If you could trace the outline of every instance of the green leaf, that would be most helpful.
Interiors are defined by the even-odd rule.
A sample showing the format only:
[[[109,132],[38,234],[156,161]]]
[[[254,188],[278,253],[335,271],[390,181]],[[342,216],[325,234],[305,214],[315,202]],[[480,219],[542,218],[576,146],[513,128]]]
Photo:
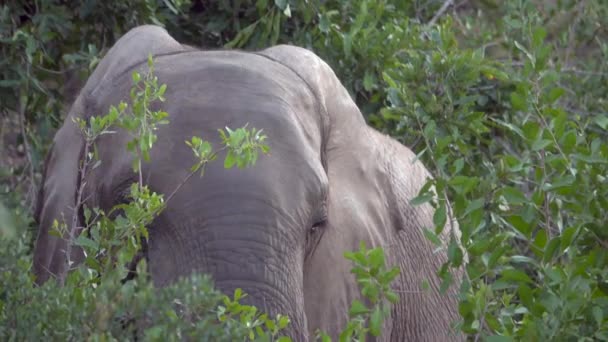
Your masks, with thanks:
[[[553,141],[548,139],[543,139],[539,137],[539,139],[535,140],[531,147],[533,151],[538,151],[544,149],[553,143]]]
[[[595,116],[593,120],[598,126],[605,130],[607,130],[608,128],[608,116],[599,114],[600,115]]]
[[[517,289],[517,293],[523,304],[527,307],[531,308],[534,304],[534,294],[532,293],[532,289],[527,285],[523,283],[519,283],[519,285]]]
[[[381,309],[378,305],[376,307],[372,313],[370,319],[370,327],[369,325],[370,333],[374,336],[380,336],[383,320]]]
[[[425,237],[429,240],[436,246],[441,246],[442,243],[438,236],[434,233],[436,232],[430,230],[426,228],[424,228],[423,231]]]
[[[512,132],[523,138],[526,138],[526,136],[520,127],[517,126],[511,123],[507,122],[494,118],[489,118],[493,121],[508,129]]]
[[[542,189],[545,191],[550,191],[554,190],[568,187],[573,185],[575,180],[575,177],[571,175],[566,175],[561,177],[554,180],[553,183],[547,183],[543,184]]]
[[[370,311],[363,303],[358,300],[354,299],[349,310],[349,317],[352,317],[357,316],[363,314],[369,313]]]
[[[534,56],[522,45],[517,41],[514,41],[515,46],[521,51],[524,53],[531,63],[533,67],[535,66],[536,62],[536,60]]]
[[[385,261],[384,252],[382,248],[373,248],[369,253],[369,266],[372,268],[379,268],[384,266]]]
[[[75,244],[79,246],[85,247],[96,250],[99,246],[99,244],[93,240],[92,240],[81,234],[75,240]]]
[[[289,316],[281,315],[278,320],[278,325],[279,329],[284,329],[290,322]]]
[[[397,302],[399,299],[399,298],[398,294],[392,291],[386,291],[385,294],[386,297],[389,302],[393,304]]]
[[[137,72],[136,71],[132,73],[132,80],[134,84],[136,84],[140,81],[141,77],[141,75]]]
[[[539,123],[534,121],[527,121],[523,126],[523,131],[526,138],[530,141],[534,141],[538,140],[541,132],[541,127]]]
[[[255,21],[255,22],[243,29],[239,31],[234,39],[224,45],[225,48],[236,48],[244,46],[249,40],[254,32],[256,27],[262,21]]]
[[[554,256],[556,252],[557,252],[561,242],[561,238],[558,236],[554,238],[546,245],[543,257],[543,261],[545,262],[549,262]]]
[[[284,10],[288,4],[288,0],[275,0],[274,2],[277,7],[281,10]]]
[[[590,164],[608,164],[608,159],[597,156],[584,155],[580,154],[573,154],[572,157],[573,158],[580,161]]]
[[[563,252],[568,248],[571,247],[574,240],[577,235],[579,230],[578,227],[569,227],[565,229],[564,230],[561,235],[561,243],[560,247],[562,253]]]
[[[536,260],[532,258],[525,256],[519,255],[515,255],[510,257],[510,260],[515,263],[524,263],[529,264],[535,266],[539,265],[538,264]]]
[[[464,213],[464,216],[466,216],[479,209],[483,208],[485,204],[485,199],[483,198],[479,198],[472,201],[470,201]]]
[[[319,30],[323,33],[328,33],[330,28],[330,24],[331,24],[329,17],[326,13],[324,13],[320,15],[319,22],[318,27],[319,25]]]
[[[510,78],[508,74],[503,71],[493,67],[487,65],[483,65],[479,67],[481,68],[480,69],[484,74],[487,78],[491,79],[496,78],[502,81],[508,81]]]
[[[446,207],[444,203],[440,203],[434,213],[433,218],[433,222],[435,226],[435,232],[439,234],[443,228],[447,220],[446,209]]]
[[[449,244],[448,247],[448,260],[454,264],[457,267],[461,265],[463,260],[463,253],[460,247],[456,241],[456,240],[452,239]]]
[[[561,143],[565,153],[568,153],[572,151],[572,149],[576,146],[577,140],[577,134],[575,130],[570,130],[566,132],[565,132],[563,136],[560,139],[560,143]]]
[[[376,83],[376,80],[374,75],[371,71],[367,70],[366,69],[363,80],[363,86],[366,91],[372,91]]]
[[[460,194],[464,195],[468,193],[472,190],[477,186],[479,182],[478,178],[463,176],[458,175],[450,179],[448,183],[454,190]]]
[[[504,268],[506,269],[502,270],[501,275],[503,280],[513,280],[515,281],[528,283],[532,284],[533,282],[531,278],[525,273],[523,271],[511,268]]]
[[[518,215],[508,216],[507,220],[514,228],[525,236],[525,237],[530,238],[530,237],[532,230],[532,225],[521,217],[521,216]]]
[[[533,245],[538,249],[533,251],[535,251],[535,252],[539,251],[543,251],[545,246],[547,242],[547,234],[545,230],[539,230],[534,240]]]
[[[513,205],[523,204],[528,202],[528,200],[520,190],[516,188],[512,187],[504,187],[501,192],[501,194],[509,204],[515,204]]]
[[[388,271],[384,272],[378,276],[378,280],[381,284],[386,285],[390,284],[400,273],[400,271],[399,267],[394,267]]]
[[[552,88],[549,93],[547,98],[547,102],[550,104],[552,104],[562,96],[565,92],[566,91],[562,88],[556,87],[557,88]]]
[[[445,271],[441,276],[441,281],[439,289],[440,294],[445,294],[448,288],[454,283],[454,279],[452,273],[448,271]]]
[[[430,192],[426,192],[413,198],[410,202],[411,205],[416,206],[421,205],[428,202],[432,200],[434,196],[434,194]]]
[[[237,159],[234,153],[230,150],[227,153],[224,163],[224,167],[225,169],[229,169],[233,167],[236,164],[237,160]]]
[[[343,52],[346,57],[346,58],[350,58],[352,54],[352,37],[350,33],[344,33],[342,34],[343,40],[342,38],[343,48]]]
[[[288,17],[290,18],[291,16],[291,11],[290,4],[287,4],[285,9],[283,10],[283,14]]]
[[[599,306],[593,306],[592,311],[592,313],[598,327],[600,327],[603,325],[604,317],[604,310]]]
[[[532,42],[534,47],[537,47],[542,45],[547,33],[543,26],[539,26],[534,29],[532,36]]]
[[[367,265],[367,260],[364,255],[363,253],[357,252],[353,252],[345,251],[344,253],[344,257],[349,260],[353,261],[358,264],[361,265]]]
[[[167,86],[165,85],[167,84],[162,84],[159,89],[158,91],[158,95],[162,97],[165,94]]]

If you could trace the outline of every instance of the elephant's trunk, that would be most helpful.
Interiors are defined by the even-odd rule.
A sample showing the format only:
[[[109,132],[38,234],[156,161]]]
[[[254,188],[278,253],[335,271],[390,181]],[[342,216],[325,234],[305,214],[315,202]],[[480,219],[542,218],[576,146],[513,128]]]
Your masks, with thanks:
[[[243,304],[252,305],[258,308],[260,313],[266,313],[270,319],[275,319],[278,314],[289,316],[290,323],[286,329],[280,332],[280,335],[285,335],[291,337],[293,341],[309,341],[306,319],[303,309],[295,307],[295,302],[300,299],[296,298],[294,294],[290,294],[285,288],[279,289],[272,285],[264,284],[245,284],[247,283],[236,279],[236,281],[228,281],[216,282],[216,288],[227,295],[231,296],[236,288],[240,288],[248,295],[240,301]]]
[[[260,310],[273,318],[278,314],[287,315],[291,322],[285,334],[291,337],[295,341],[308,341],[308,333],[304,307],[302,257],[298,243],[300,241],[285,219],[277,218],[277,213],[264,214],[259,205],[252,204],[246,205],[235,204],[233,199],[231,205],[218,205],[220,199],[215,199],[214,210],[200,210],[194,219],[186,206],[169,208],[159,217],[150,231],[149,248],[148,252],[150,272],[155,283],[161,286],[171,283],[181,276],[186,276],[194,271],[209,274],[213,279],[217,288],[230,297],[238,287],[247,294],[242,303],[256,306]]]

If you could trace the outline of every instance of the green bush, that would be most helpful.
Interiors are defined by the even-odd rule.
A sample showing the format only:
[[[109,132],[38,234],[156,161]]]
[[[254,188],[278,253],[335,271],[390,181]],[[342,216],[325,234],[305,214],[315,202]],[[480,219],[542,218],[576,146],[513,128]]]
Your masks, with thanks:
[[[568,86],[582,85],[581,80],[559,71],[565,67],[556,52],[559,44],[547,40],[547,29],[532,15],[518,18],[503,37],[512,59],[501,63],[486,57],[482,49],[460,49],[453,28],[453,21],[446,19],[442,25],[418,31],[396,58],[400,61],[384,71],[389,104],[376,119],[377,123],[414,147],[421,159],[430,166],[436,179],[427,183],[416,202],[432,202],[435,207],[435,227],[427,234],[434,242],[448,218],[456,218],[462,230],[462,250],[454,240],[446,247],[453,267],[461,265],[465,254],[470,258],[460,304],[463,332],[493,340],[566,340],[608,340],[608,292],[606,213],[608,189],[608,118],[605,101],[600,98],[580,102],[576,91],[568,91]],[[599,92],[606,93],[606,75],[590,73],[586,78],[598,87],[602,78],[604,83]],[[446,281],[450,280],[445,268],[440,271]],[[513,12],[507,12],[505,22],[513,19]],[[602,112],[591,114],[596,105]]]

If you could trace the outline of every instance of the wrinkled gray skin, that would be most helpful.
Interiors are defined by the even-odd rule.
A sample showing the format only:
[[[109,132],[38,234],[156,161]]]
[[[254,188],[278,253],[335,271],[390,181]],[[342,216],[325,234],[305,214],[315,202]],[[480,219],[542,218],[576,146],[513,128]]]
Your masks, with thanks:
[[[220,160],[209,165],[203,178],[193,177],[183,186],[150,228],[147,259],[154,284],[162,287],[194,271],[210,273],[220,289],[230,294],[238,286],[250,295],[250,302],[269,312],[287,314],[292,321],[288,333],[297,341],[312,340],[317,327],[336,337],[347,321],[348,307],[360,294],[350,270],[352,264],[343,258],[344,251],[357,249],[361,239],[369,246],[385,246],[389,265],[398,265],[402,271],[394,286],[401,298],[386,323],[382,339],[393,341],[454,341],[449,324],[458,319],[455,288],[440,296],[435,272],[446,258],[444,252],[436,252],[422,234],[423,227],[432,227],[432,209],[427,205],[412,207],[409,203],[430,175],[410,150],[367,126],[360,112],[330,67],[312,52],[298,47],[281,45],[254,53],[238,51],[200,51],[178,44],[163,28],[141,25],[120,39],[96,68],[73,105],[63,126],[57,133],[47,160],[37,213],[40,229],[35,249],[34,269],[38,284],[64,271],[65,242],[47,234],[54,219],[72,218],[84,142],[72,118],[107,113],[109,106],[128,99],[132,70],[145,71],[148,52],[155,55],[156,76],[169,87],[162,108],[170,114],[170,124],[161,127],[149,163],[144,164],[143,178],[153,191],[170,194],[186,176],[195,159],[184,141],[198,135],[219,147],[218,128],[248,126],[265,129],[272,152],[261,157],[255,166],[245,170],[225,170]],[[100,138],[97,143],[102,164],[86,178],[86,205],[107,210],[122,200],[130,184],[137,180],[131,169],[131,155],[124,149],[129,136],[120,132]],[[420,289],[424,278],[430,280],[430,292]],[[82,252],[75,248],[72,259],[82,260]]]

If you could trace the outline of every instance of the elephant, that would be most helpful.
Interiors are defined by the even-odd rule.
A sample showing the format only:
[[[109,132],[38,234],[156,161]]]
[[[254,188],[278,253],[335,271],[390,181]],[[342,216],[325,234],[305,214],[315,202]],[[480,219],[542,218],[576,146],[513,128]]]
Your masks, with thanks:
[[[33,272],[39,284],[65,271],[66,241],[49,233],[54,221],[74,214],[78,189],[82,187],[84,205],[107,210],[124,200],[130,185],[138,180],[132,168],[132,156],[125,147],[131,136],[120,129],[95,141],[101,164],[79,180],[79,165],[83,158],[85,140],[73,119],[108,113],[109,107],[129,98],[133,70],[147,71],[147,55],[154,56],[155,76],[167,86],[166,101],[157,105],[169,114],[169,124],[158,127],[157,140],[141,170],[144,183],[157,193],[169,194],[183,181],[196,159],[184,141],[195,135],[220,145],[217,128],[250,126],[265,130],[271,153],[261,156],[253,168],[225,170],[221,162],[208,164],[203,177],[192,177],[172,198],[162,213],[150,224],[145,256],[153,285],[160,288],[195,272],[210,274],[218,290],[231,294],[238,287],[248,294],[248,301],[271,315],[286,314],[291,321],[285,333],[295,341],[312,341],[318,328],[335,338],[345,326],[351,301],[363,298],[343,252],[358,249],[360,242],[384,248],[388,265],[398,266],[401,272],[392,286],[400,297],[384,323],[382,341],[451,341],[463,339],[451,326],[459,319],[457,293],[453,284],[444,295],[439,291],[440,280],[436,272],[448,258],[445,250],[438,250],[424,235],[424,228],[433,228],[433,207],[429,204],[415,206],[410,203],[431,175],[410,149],[368,125],[361,112],[330,66],[310,50],[290,45],[278,45],[261,50],[203,50],[179,43],[161,26],[145,25],[130,29],[111,48],[96,67],[72,105],[48,152],[35,217],[39,227],[34,253]],[[82,250],[73,248],[71,258],[77,263],[83,260]],[[454,270],[454,279],[461,282],[463,270]],[[447,229],[439,238],[448,241]],[[428,288],[420,286],[427,279]],[[455,221],[451,228],[458,233]]]

